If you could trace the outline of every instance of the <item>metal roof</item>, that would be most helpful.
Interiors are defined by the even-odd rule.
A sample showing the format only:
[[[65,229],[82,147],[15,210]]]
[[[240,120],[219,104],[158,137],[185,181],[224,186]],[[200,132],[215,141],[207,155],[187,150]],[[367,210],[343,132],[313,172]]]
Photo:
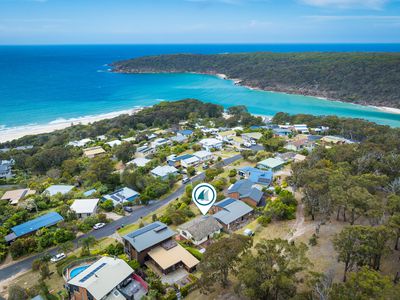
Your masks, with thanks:
[[[24,223],[13,227],[11,229],[15,234],[18,237],[28,234],[37,230],[44,227],[48,227],[54,225],[63,220],[64,220],[62,216],[55,212],[51,212],[44,215]]]
[[[175,235],[175,232],[168,227],[168,226],[161,222],[157,221],[132,232],[124,236],[123,239],[127,240],[138,252],[140,252],[161,242],[165,240],[170,238]]]
[[[53,185],[49,187],[42,193],[47,193],[51,196],[53,196],[59,193],[64,194],[66,194],[72,190],[75,187],[71,185]]]
[[[252,211],[254,209],[242,201],[229,198],[222,201],[222,205],[218,205],[219,203],[216,204],[224,209],[218,212],[213,215],[216,219],[223,223],[223,224],[228,225],[233,222],[244,216]]]

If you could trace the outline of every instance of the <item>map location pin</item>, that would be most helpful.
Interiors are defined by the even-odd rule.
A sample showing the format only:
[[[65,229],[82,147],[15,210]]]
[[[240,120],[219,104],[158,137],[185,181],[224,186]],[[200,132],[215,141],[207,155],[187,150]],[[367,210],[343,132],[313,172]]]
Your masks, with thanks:
[[[214,203],[216,201],[217,195],[215,188],[211,185],[207,183],[201,183],[196,186],[193,190],[192,195],[192,199],[203,215],[207,214],[207,213]]]

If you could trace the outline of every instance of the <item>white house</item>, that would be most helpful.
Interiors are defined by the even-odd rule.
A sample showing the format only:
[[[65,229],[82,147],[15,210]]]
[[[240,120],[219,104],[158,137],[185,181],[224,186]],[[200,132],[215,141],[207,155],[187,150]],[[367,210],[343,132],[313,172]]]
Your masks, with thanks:
[[[151,144],[152,147],[155,148],[161,147],[166,145],[170,145],[173,143],[169,140],[164,138],[158,138],[154,140]]]
[[[178,169],[175,168],[175,167],[167,165],[168,166],[159,166],[151,170],[151,174],[155,177],[159,177],[163,179],[167,179],[169,175],[174,175],[174,176],[178,174]]]
[[[196,151],[198,152],[193,153],[193,156],[197,157],[200,161],[201,162],[205,162],[213,159],[214,157],[212,153],[208,151],[202,150],[200,151]]]
[[[14,164],[14,160],[0,160],[0,178],[4,178],[9,179],[13,177],[12,170],[12,165]]]
[[[122,144],[123,143],[119,140],[115,140],[111,141],[106,143],[106,144],[113,148],[114,147]]]
[[[151,147],[147,144],[146,144],[142,146],[137,148],[135,154],[136,157],[145,157],[152,154],[156,152],[156,149]]]
[[[70,207],[71,210],[75,212],[79,219],[80,218],[85,218],[93,215],[96,214],[98,205],[99,199],[76,199]]]
[[[121,204],[125,202],[131,202],[138,198],[141,195],[136,191],[127,187],[125,187],[115,191],[112,193],[103,196],[104,199],[113,201],[114,205]]]
[[[305,124],[297,124],[293,125],[293,127],[296,132],[299,132],[303,134],[307,134],[309,133],[308,126]]]
[[[208,138],[204,139],[199,142],[203,149],[207,151],[215,150],[219,150],[222,149],[223,145],[223,143],[222,141],[215,138]]]
[[[71,185],[53,185],[44,190],[43,194],[46,194],[50,196],[53,196],[57,194],[61,194],[64,195],[70,192],[70,191],[75,187]]]
[[[199,164],[200,162],[199,158],[195,156],[190,156],[192,157],[189,157],[185,159],[181,160],[181,165],[185,168],[187,168],[191,166],[195,166]]]
[[[88,138],[87,138],[80,140],[76,141],[72,141],[68,143],[69,146],[80,147],[82,147],[88,144],[88,143],[92,142],[92,140]]]
[[[145,167],[151,160],[148,159],[143,157],[139,157],[137,158],[136,158],[128,162],[127,161],[127,165],[128,165],[132,164],[137,166],[140,167]]]

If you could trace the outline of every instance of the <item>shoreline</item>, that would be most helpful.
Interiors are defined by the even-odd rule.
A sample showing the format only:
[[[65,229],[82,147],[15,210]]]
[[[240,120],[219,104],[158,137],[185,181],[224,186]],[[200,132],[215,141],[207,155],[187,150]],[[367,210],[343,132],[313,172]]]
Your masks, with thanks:
[[[209,72],[177,72],[157,71],[159,72],[151,71],[144,71],[146,72],[138,71],[130,71],[115,69],[115,67],[110,71],[112,72],[124,74],[180,74],[178,73],[187,74],[194,74],[215,76],[216,77],[223,80],[227,80],[231,81],[236,85],[247,88],[247,89],[257,91],[271,92],[276,93],[280,93],[288,95],[293,95],[313,97],[318,99],[355,105],[372,108],[379,111],[392,114],[400,114],[400,108],[389,107],[385,106],[378,106],[367,104],[363,104],[345,101],[338,99],[330,98],[320,94],[304,93],[300,91],[295,92],[280,90],[272,90],[263,89],[259,87],[244,84],[244,80],[237,78],[231,78],[225,74],[221,73]]]
[[[220,74],[196,73],[199,74],[212,75],[216,76],[221,79],[233,81],[234,84],[237,85],[247,88],[251,90],[270,92],[287,94],[288,95],[293,95],[308,96],[323,100],[338,102],[357,105],[371,108],[387,113],[396,114],[400,114],[400,108],[396,108],[384,106],[365,105],[357,103],[342,101],[342,100],[327,98],[329,97],[320,96],[295,93],[291,93],[282,91],[267,90],[257,87],[255,87],[243,84],[243,80],[235,78],[230,78],[225,74]]]
[[[135,108],[117,111],[108,113],[104,113],[96,115],[88,115],[86,116],[67,119],[57,119],[50,122],[46,124],[39,124],[23,125],[4,129],[0,130],[0,143],[8,142],[17,139],[21,138],[28,135],[34,135],[53,132],[59,130],[76,125],[85,125],[93,123],[99,121],[107,119],[111,119],[124,114],[132,115],[143,109],[145,107],[135,107]]]

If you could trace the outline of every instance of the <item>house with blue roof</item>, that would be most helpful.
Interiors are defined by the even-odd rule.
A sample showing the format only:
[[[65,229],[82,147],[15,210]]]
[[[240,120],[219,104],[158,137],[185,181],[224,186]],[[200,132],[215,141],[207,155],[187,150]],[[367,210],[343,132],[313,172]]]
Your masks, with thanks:
[[[223,227],[225,231],[235,230],[242,224],[249,220],[254,210],[251,206],[247,205],[245,202],[231,198],[227,198],[223,200],[214,204],[211,210],[213,213],[214,218],[218,220]]]
[[[193,133],[193,131],[191,130],[185,129],[187,130],[181,130],[177,132],[177,135],[185,136],[187,137],[192,135]]]
[[[261,170],[257,168],[246,166],[247,167],[240,168],[238,171],[239,176],[243,177],[246,179],[250,180],[253,184],[257,184],[262,185],[267,187],[268,186],[272,183],[273,179],[273,172],[269,170]]]
[[[260,205],[264,194],[261,189],[256,187],[250,180],[244,179],[243,180],[239,180],[233,184],[228,188],[228,192],[227,192],[229,196],[230,197],[234,199],[240,200],[254,207]]]
[[[6,242],[10,242],[20,237],[33,233],[42,228],[52,226],[64,220],[62,216],[56,212],[49,212],[49,213],[13,227],[11,229],[12,233],[8,234],[5,238]]]

